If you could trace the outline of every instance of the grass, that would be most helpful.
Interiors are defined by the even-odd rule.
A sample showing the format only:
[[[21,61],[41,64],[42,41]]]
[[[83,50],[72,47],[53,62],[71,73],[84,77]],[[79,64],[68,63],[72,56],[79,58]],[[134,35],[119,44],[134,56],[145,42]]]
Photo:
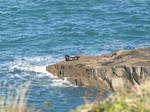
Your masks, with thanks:
[[[90,103],[89,102],[88,98],[88,94],[86,91],[84,96],[83,98],[85,103],[86,104],[78,106],[77,109],[73,110],[70,110],[70,112],[150,112],[150,82],[148,82],[140,86],[137,86],[137,85],[133,87],[129,90],[121,90],[114,93],[109,96],[106,100],[102,101],[100,99],[102,98],[103,94],[102,92],[96,95],[94,102]],[[27,103],[26,94],[28,90],[28,86],[30,85],[30,82],[27,82],[17,87],[14,84],[13,86],[9,85],[9,89],[5,90],[3,89],[6,89],[6,83],[0,84],[0,88],[4,88],[1,90],[0,91],[0,112],[38,112],[40,111],[39,108],[43,108],[43,106],[42,106],[35,110],[35,109],[27,107]],[[49,102],[45,101],[44,104],[45,105],[50,107],[51,105]],[[48,111],[50,111],[51,110],[45,109]]]
[[[7,85],[6,81],[5,83],[0,83],[0,112],[40,112],[41,109],[46,110],[48,112],[49,112],[51,111],[47,108],[53,106],[48,101],[44,101],[42,105],[38,107],[27,107],[27,100],[26,95],[29,88],[30,82],[29,80],[28,82],[26,82],[20,85],[21,86],[16,86],[15,84],[13,85]],[[9,89],[6,89],[7,88]]]
[[[87,92],[84,96],[84,98],[85,104],[77,107],[77,109],[69,111],[72,112],[150,112],[150,82],[148,82],[140,86],[134,86],[132,89],[128,90],[121,90],[116,92],[109,96],[106,100],[102,101],[99,100],[101,97],[103,93],[98,94],[95,99],[94,102],[90,103],[86,102],[88,101],[87,95],[88,97]]]
[[[25,82],[27,83],[22,84],[16,88],[15,89],[16,85],[15,84],[13,85],[9,85],[7,90],[3,90],[7,88],[5,88],[6,87],[6,83],[4,83],[0,84],[1,88],[3,88],[1,87],[5,87],[2,89],[1,89],[0,94],[0,112],[29,112],[29,110],[26,105],[27,101],[27,99],[25,97],[28,90],[28,86],[30,85],[30,82]]]

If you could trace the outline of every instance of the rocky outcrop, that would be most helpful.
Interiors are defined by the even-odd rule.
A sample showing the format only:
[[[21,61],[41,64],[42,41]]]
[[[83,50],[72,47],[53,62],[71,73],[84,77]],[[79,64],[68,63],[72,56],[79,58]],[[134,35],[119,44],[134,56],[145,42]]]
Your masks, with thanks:
[[[79,60],[75,61],[62,61],[60,62],[46,67],[46,70],[54,75],[59,77],[63,79],[64,77],[68,77],[68,79],[72,84],[77,85],[83,85],[92,87],[100,89],[108,89],[117,90],[121,88],[129,88],[133,85],[138,84],[140,84],[145,81],[150,79],[150,48],[136,48],[138,49],[128,50],[119,50],[112,52],[108,54],[104,54],[99,56],[92,56],[80,55],[80,56]]]

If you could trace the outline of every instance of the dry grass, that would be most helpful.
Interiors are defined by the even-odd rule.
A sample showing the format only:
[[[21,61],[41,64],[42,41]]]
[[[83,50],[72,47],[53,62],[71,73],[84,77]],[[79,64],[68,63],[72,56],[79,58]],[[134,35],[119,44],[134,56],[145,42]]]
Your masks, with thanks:
[[[7,85],[6,81],[5,83],[0,83],[0,112],[40,112],[41,110],[42,109],[48,111],[46,112],[50,112],[51,111],[47,108],[52,106],[48,101],[44,101],[42,105],[38,107],[27,107],[27,100],[26,95],[28,90],[29,84],[30,86],[30,81],[26,82],[20,85],[21,86],[16,86],[15,84],[13,85]],[[6,89],[7,88],[9,89]]]
[[[30,82],[27,82],[21,85],[16,88],[16,87],[15,83],[14,85],[9,85],[9,89],[5,91],[4,89],[2,90],[1,88],[0,93],[0,112],[29,112],[29,110],[26,106],[27,101],[25,97],[26,94],[28,90],[28,86],[30,85]],[[0,84],[1,87],[5,87],[6,85],[6,83],[1,83],[3,84]]]
[[[134,86],[132,89],[128,90],[121,90],[113,94],[108,98],[104,101],[98,101],[102,95],[101,94],[103,93],[98,94],[96,100],[92,103],[88,103],[86,102],[86,104],[80,106],[75,110],[71,110],[71,112],[150,112],[150,82],[148,82],[140,86]],[[87,96],[88,96],[86,92],[86,96],[84,96],[84,101],[87,101],[88,101]]]

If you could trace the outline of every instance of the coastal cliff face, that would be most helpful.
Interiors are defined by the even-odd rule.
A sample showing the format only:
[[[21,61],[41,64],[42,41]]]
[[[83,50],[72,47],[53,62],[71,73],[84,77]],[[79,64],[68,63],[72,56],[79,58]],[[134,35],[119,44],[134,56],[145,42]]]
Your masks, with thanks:
[[[63,79],[67,77],[70,82],[75,85],[81,85],[88,86],[100,89],[106,89],[117,90],[121,88],[128,88],[132,87],[132,85],[140,84],[145,81],[150,79],[150,48],[136,48],[138,49],[128,50],[119,50],[112,52],[108,54],[104,54],[99,56],[92,56],[80,55],[80,56],[79,60],[75,61],[62,61],[58,63],[52,65],[46,66],[46,70],[56,76]]]

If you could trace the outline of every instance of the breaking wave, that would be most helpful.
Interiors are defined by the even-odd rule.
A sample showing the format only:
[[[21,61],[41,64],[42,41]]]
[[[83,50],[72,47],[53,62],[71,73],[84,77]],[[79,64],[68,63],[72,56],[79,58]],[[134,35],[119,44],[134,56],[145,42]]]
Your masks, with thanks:
[[[3,69],[1,73],[2,75],[6,74],[6,72],[9,72],[5,78],[5,79],[2,80],[7,80],[7,82],[15,81],[20,82],[24,81],[31,80],[32,84],[37,84],[48,87],[49,86],[56,86],[60,87],[73,86],[67,80],[67,78],[63,80],[46,71],[46,67],[48,64],[52,64],[54,62],[54,58],[51,56],[43,57],[39,56],[37,57],[33,57],[35,58],[30,57],[20,58],[15,59],[14,62],[8,63],[4,63],[6,64],[1,65],[1,69],[2,67]],[[7,70],[4,70],[4,68],[6,69],[7,67]],[[60,61],[59,59],[58,61]],[[13,80],[14,79],[16,80]]]

